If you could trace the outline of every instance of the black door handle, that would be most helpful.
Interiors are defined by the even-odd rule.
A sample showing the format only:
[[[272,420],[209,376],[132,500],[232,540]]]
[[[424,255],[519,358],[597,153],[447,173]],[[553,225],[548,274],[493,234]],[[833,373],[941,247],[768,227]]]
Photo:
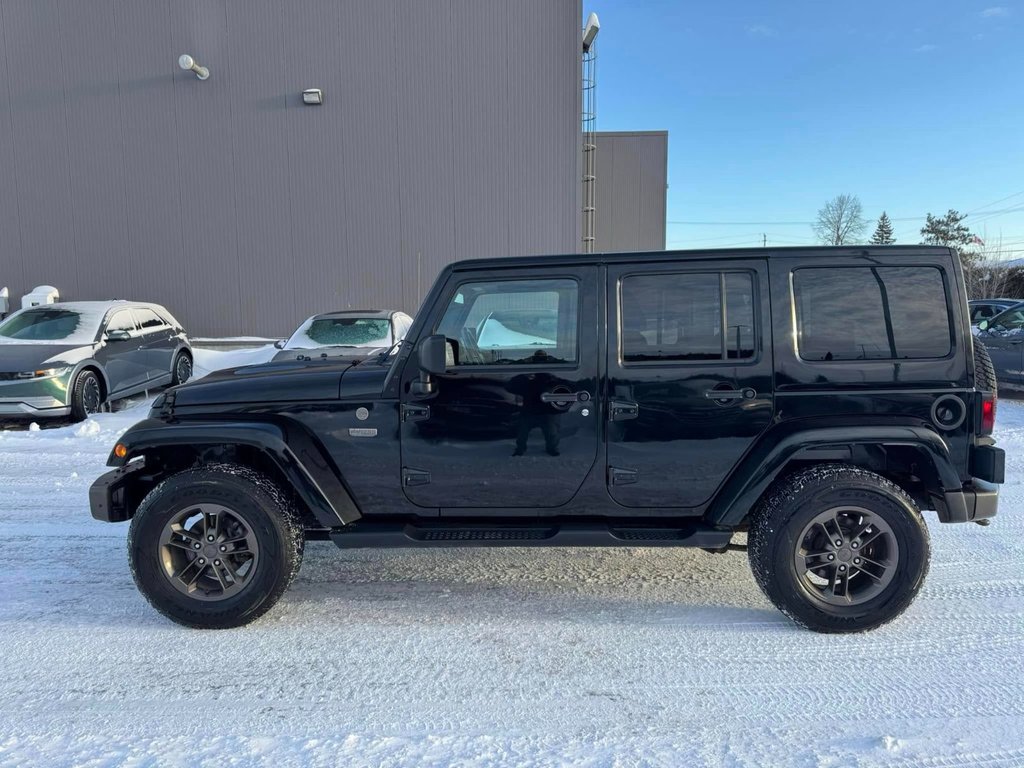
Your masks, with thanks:
[[[704,393],[706,398],[718,401],[747,400],[755,398],[757,393],[753,388],[745,388],[741,390],[736,390],[716,389],[708,390]]]
[[[575,402],[588,402],[591,398],[590,392],[585,391],[578,392],[545,392],[540,395],[540,400],[544,403],[566,405]]]

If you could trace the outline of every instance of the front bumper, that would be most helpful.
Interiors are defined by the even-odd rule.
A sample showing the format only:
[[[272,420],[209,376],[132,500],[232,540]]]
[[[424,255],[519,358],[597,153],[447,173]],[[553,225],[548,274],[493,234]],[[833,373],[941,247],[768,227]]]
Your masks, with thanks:
[[[139,499],[130,499],[127,492],[135,485],[128,482],[135,474],[145,470],[145,461],[140,459],[106,473],[99,477],[90,487],[89,498],[91,513],[95,519],[107,522],[123,522],[129,519],[135,507],[130,504]]]
[[[71,409],[68,400],[68,390],[71,376],[69,371],[59,375],[47,376],[34,379],[12,381],[8,380],[0,381],[0,416],[56,417],[68,415]]]
[[[41,417],[57,417],[69,415],[71,409],[67,404],[58,398],[47,396],[38,397],[0,398],[0,416]]]

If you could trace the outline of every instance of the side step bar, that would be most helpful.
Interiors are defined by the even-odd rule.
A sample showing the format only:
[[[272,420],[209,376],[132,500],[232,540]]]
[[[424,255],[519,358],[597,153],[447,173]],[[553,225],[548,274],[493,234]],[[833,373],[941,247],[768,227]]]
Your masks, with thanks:
[[[344,527],[332,530],[329,537],[340,548],[482,547],[499,546],[572,546],[576,547],[627,546],[658,547],[679,546],[721,549],[728,547],[733,531],[714,529],[697,525],[681,526],[637,526],[582,522],[479,523],[377,522],[364,519]]]

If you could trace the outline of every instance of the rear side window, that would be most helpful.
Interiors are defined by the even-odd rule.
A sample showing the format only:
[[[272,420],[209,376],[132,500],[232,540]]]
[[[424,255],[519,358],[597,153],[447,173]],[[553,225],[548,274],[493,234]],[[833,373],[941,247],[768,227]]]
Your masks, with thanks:
[[[625,277],[621,283],[621,305],[620,335],[622,360],[627,363],[648,362],[684,362],[715,361],[753,358],[755,353],[753,283],[750,273],[714,273],[646,274]]]
[[[166,324],[164,320],[159,317],[155,312],[147,308],[138,307],[133,309],[140,328],[145,332],[164,326]]]
[[[950,353],[952,344],[947,293],[942,272],[936,267],[851,267],[847,268],[802,268],[793,272],[799,354],[802,359],[812,361],[888,360],[942,358]]]

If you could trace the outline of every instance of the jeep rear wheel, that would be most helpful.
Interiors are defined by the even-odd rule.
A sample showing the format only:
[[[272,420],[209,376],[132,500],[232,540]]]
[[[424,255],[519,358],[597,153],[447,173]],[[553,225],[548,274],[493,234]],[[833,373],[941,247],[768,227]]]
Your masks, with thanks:
[[[179,624],[200,628],[229,628],[249,623],[267,612],[285,591],[300,567],[304,541],[303,530],[289,498],[268,478],[243,466],[220,465],[188,470],[166,479],[146,496],[132,520],[128,543],[130,564],[138,588],[156,609]]]
[[[906,609],[919,591],[929,566],[929,538],[918,508],[904,491],[881,476],[859,468],[840,465],[821,465],[801,471],[779,482],[758,507],[751,519],[749,557],[758,585],[777,608],[798,623],[818,632],[853,632],[873,629],[893,619]]]

